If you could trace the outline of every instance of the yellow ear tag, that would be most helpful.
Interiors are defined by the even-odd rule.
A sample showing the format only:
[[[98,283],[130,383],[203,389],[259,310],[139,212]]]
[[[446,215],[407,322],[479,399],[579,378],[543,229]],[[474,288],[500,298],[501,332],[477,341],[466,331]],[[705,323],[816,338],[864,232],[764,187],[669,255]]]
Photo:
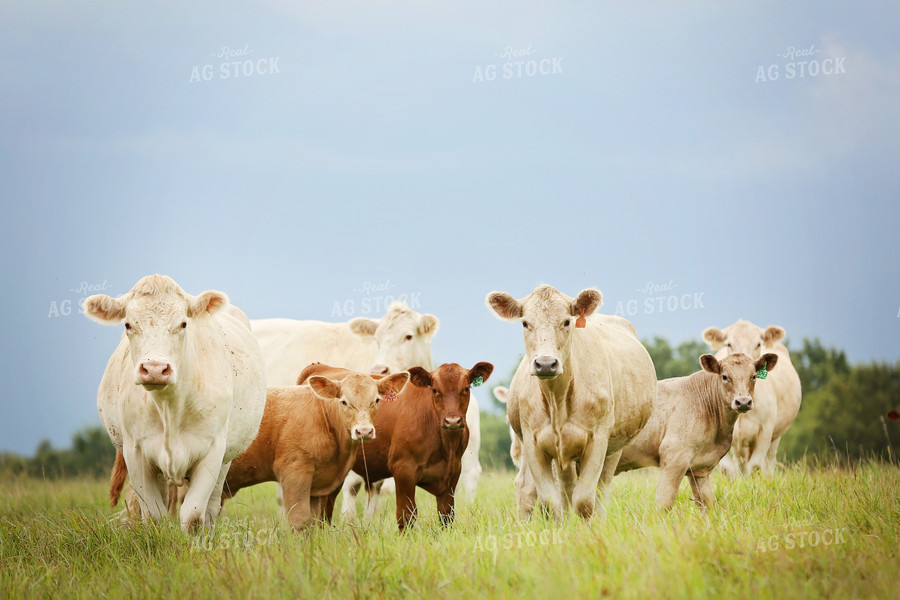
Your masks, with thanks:
[[[577,328],[585,328],[586,324],[586,320],[584,315],[585,311],[584,307],[583,309],[582,307],[580,316],[576,319],[575,326]]]

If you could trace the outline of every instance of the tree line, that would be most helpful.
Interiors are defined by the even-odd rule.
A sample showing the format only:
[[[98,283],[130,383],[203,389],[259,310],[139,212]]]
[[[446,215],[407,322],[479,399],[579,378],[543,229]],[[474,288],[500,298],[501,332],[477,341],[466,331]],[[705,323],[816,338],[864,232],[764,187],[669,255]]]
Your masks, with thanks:
[[[849,462],[870,458],[896,463],[900,442],[900,422],[893,422],[884,416],[891,410],[900,410],[900,361],[894,364],[874,362],[850,365],[843,350],[825,346],[817,339],[804,339],[799,347],[790,349],[792,361],[800,376],[803,394],[801,408],[795,423],[782,439],[778,456],[780,462],[792,462],[813,457],[821,462]],[[41,440],[32,457],[0,452],[0,473],[41,478],[56,478],[76,476],[107,477],[115,458],[115,451],[103,426],[91,426],[74,433],[71,448],[54,448],[49,440]],[[485,470],[514,469],[509,455],[510,435],[505,419],[505,406],[496,400],[490,390],[497,385],[508,385],[512,378],[512,372],[502,379],[493,379],[478,396],[482,404],[480,459]],[[658,379],[688,375],[699,370],[699,356],[710,351],[706,343],[696,340],[685,341],[674,347],[662,336],[643,341],[655,365]]]

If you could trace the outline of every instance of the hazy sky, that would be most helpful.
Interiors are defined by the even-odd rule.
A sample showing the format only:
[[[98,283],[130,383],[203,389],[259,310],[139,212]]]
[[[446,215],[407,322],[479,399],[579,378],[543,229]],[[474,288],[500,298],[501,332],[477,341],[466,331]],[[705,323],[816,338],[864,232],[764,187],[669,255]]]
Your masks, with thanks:
[[[592,285],[604,292],[603,312],[625,311],[643,338],[696,339],[708,325],[725,327],[739,318],[783,326],[796,345],[806,336],[846,350],[852,361],[900,360],[900,284],[898,280],[900,161],[900,8],[896,3],[690,3],[412,2],[153,3],[144,7],[112,2],[5,2],[0,7],[0,195],[2,199],[3,361],[9,374],[0,403],[0,449],[30,454],[42,437],[64,447],[78,428],[99,423],[95,390],[122,330],[98,326],[77,312],[87,284],[120,296],[146,273],[167,273],[191,293],[220,288],[252,317],[340,320],[383,313],[383,297],[405,295],[419,311],[435,313],[442,323],[433,345],[436,362],[494,361],[499,377],[511,371],[523,346],[520,327],[496,320],[483,304],[487,292],[501,289],[521,298],[544,281],[572,296]]]

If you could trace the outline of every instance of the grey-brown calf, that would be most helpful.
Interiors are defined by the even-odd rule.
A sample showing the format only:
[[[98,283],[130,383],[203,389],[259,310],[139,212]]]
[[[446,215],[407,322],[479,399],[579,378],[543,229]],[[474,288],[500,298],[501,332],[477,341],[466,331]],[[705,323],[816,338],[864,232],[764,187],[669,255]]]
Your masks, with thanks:
[[[703,370],[688,376],[658,381],[657,399],[650,420],[632,444],[624,449],[616,473],[644,467],[659,466],[661,470],[656,497],[657,506],[668,509],[672,507],[682,478],[687,476],[692,487],[694,502],[707,507],[716,500],[709,479],[710,474],[731,446],[734,427],[739,414],[751,410],[757,373],[762,370],[771,371],[778,360],[778,355],[768,353],[755,360],[744,354],[732,354],[720,360],[708,353],[699,358]]]

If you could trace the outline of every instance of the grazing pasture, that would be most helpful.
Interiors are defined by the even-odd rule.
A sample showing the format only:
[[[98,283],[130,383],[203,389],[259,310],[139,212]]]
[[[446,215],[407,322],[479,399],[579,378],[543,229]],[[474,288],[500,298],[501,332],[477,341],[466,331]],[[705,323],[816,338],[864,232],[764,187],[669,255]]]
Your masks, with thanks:
[[[791,466],[770,477],[730,481],[713,475],[717,504],[706,514],[691,504],[689,486],[682,484],[673,511],[663,514],[653,507],[658,470],[646,469],[614,478],[606,518],[586,522],[571,516],[559,525],[539,516],[524,524],[517,519],[512,473],[485,472],[475,504],[460,504],[454,526],[441,529],[433,502],[419,502],[420,518],[416,526],[402,535],[396,531],[392,502],[383,502],[376,521],[314,528],[299,535],[291,533],[277,507],[274,483],[251,487],[230,501],[215,529],[195,536],[181,532],[174,518],[157,524],[121,525],[107,503],[108,480],[48,480],[8,478],[0,489],[0,598],[41,597],[185,597],[416,598],[544,597],[689,598],[897,598],[897,565],[900,558],[900,469],[891,465],[864,462],[851,468]]]

